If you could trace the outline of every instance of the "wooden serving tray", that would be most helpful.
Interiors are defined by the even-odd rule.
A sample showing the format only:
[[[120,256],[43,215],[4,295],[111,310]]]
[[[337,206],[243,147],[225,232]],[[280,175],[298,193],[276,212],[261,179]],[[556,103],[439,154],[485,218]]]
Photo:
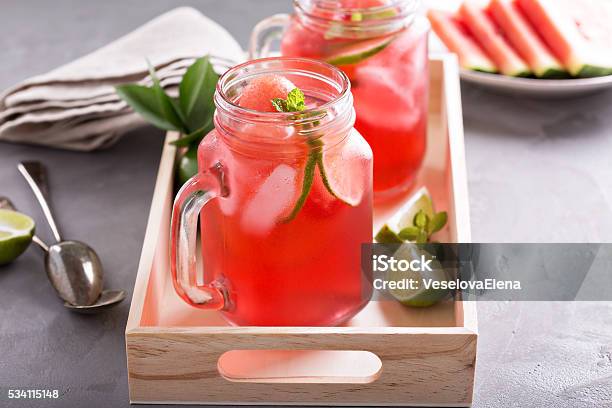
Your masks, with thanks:
[[[170,278],[168,248],[176,149],[167,143],[163,151],[126,330],[126,342],[130,398],[132,403],[352,405],[471,406],[476,359],[477,326],[475,305],[471,302],[449,301],[427,309],[411,309],[393,301],[373,301],[347,324],[340,327],[234,327],[227,324],[218,312],[195,309],[186,304],[175,294]],[[432,58],[430,72],[429,150],[416,187],[427,185],[439,210],[446,209],[449,214],[449,226],[438,239],[450,242],[470,242],[470,230],[458,66],[453,56]],[[398,204],[375,210],[376,228],[402,204]],[[168,141],[177,136],[169,134]]]

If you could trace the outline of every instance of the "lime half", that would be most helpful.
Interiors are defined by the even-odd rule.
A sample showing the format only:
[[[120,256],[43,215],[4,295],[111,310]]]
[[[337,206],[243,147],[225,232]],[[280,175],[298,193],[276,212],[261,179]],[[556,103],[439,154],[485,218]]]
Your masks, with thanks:
[[[419,211],[423,211],[431,220],[435,213],[431,197],[427,188],[423,187],[414,194],[406,205],[403,206],[398,212],[395,220],[398,231],[405,228],[413,225],[414,218]]]
[[[390,230],[397,236],[398,232],[407,227],[412,226],[415,215],[421,210],[428,216],[432,218],[435,212],[430,194],[426,187],[422,187],[397,211],[377,233],[375,237],[375,242],[382,243],[396,243],[393,241],[379,241],[378,238],[380,236],[384,238],[390,236],[389,231]]]
[[[376,243],[385,244],[402,244],[404,241],[399,237],[397,233],[390,228],[386,223],[379,231],[374,238]]]
[[[420,270],[415,270],[411,269],[403,271],[398,268],[392,270],[387,273],[386,279],[390,287],[388,291],[394,298],[404,305],[412,307],[428,307],[437,303],[448,296],[450,290],[439,288],[440,282],[448,281],[449,275],[442,266],[440,262],[428,252],[421,249],[416,245],[412,244],[404,244],[397,250],[393,256],[397,260],[404,260],[408,261],[419,260],[423,258],[432,261],[428,265]],[[412,287],[406,284],[398,285],[410,280],[417,283]]]
[[[0,209],[0,265],[8,264],[14,260],[24,252],[30,244],[35,228],[35,222],[28,216],[12,210]]]

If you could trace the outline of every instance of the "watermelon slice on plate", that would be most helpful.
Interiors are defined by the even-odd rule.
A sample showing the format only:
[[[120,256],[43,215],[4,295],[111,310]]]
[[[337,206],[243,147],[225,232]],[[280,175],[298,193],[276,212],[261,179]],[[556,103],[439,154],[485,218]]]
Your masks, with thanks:
[[[512,47],[483,8],[470,1],[465,1],[459,9],[459,14],[476,39],[497,66],[500,72],[505,75],[517,77],[531,76],[532,72],[528,66]]]
[[[498,26],[503,32],[508,41],[531,68],[536,76],[542,78],[568,78],[568,73],[539,36],[539,35],[524,16],[515,1],[505,0],[492,0],[488,8],[489,13]]]
[[[461,67],[471,70],[493,73],[498,71],[495,65],[482,49],[462,23],[450,13],[444,11],[432,9],[428,11],[428,18],[435,33],[451,52],[457,54]]]
[[[605,0],[517,0],[519,6],[554,53],[570,72],[573,76],[584,77],[594,77],[612,74],[612,2]]]

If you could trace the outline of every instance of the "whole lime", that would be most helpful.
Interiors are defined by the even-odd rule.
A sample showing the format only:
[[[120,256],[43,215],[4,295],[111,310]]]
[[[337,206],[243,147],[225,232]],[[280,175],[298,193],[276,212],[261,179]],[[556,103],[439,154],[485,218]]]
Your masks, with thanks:
[[[198,172],[198,163],[197,158],[198,146],[196,145],[190,147],[182,157],[180,158],[178,166],[178,180],[181,186],[186,182]]]

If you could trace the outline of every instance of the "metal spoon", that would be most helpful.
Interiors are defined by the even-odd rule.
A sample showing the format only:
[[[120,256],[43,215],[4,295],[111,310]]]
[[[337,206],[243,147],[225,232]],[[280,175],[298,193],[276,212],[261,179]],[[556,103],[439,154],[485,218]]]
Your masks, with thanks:
[[[113,307],[125,299],[126,295],[125,291],[121,290],[104,290],[100,296],[94,304],[90,305],[74,305],[67,302],[64,303],[64,306],[70,309],[75,312],[86,314],[91,314],[103,311],[109,309]]]
[[[37,199],[49,224],[57,243],[49,246],[45,259],[46,267],[49,278],[58,292],[59,296],[69,304],[75,306],[92,306],[100,297],[103,285],[103,268],[98,256],[92,248],[82,242],[62,240],[59,230],[52,214],[48,199],[48,188],[45,169],[40,162],[23,162],[18,165],[18,169],[25,178]]]
[[[74,305],[65,300],[64,306],[76,312],[81,313],[93,314],[110,308],[121,302],[125,297],[125,291],[121,290],[104,290],[96,301],[91,305]],[[0,209],[4,208],[15,211],[17,210],[9,198],[0,196]],[[47,254],[49,253],[49,246],[43,241],[38,236],[34,235],[31,240],[36,244]],[[62,287],[56,286],[56,281],[52,279],[48,273],[51,282],[58,294],[61,293]]]

